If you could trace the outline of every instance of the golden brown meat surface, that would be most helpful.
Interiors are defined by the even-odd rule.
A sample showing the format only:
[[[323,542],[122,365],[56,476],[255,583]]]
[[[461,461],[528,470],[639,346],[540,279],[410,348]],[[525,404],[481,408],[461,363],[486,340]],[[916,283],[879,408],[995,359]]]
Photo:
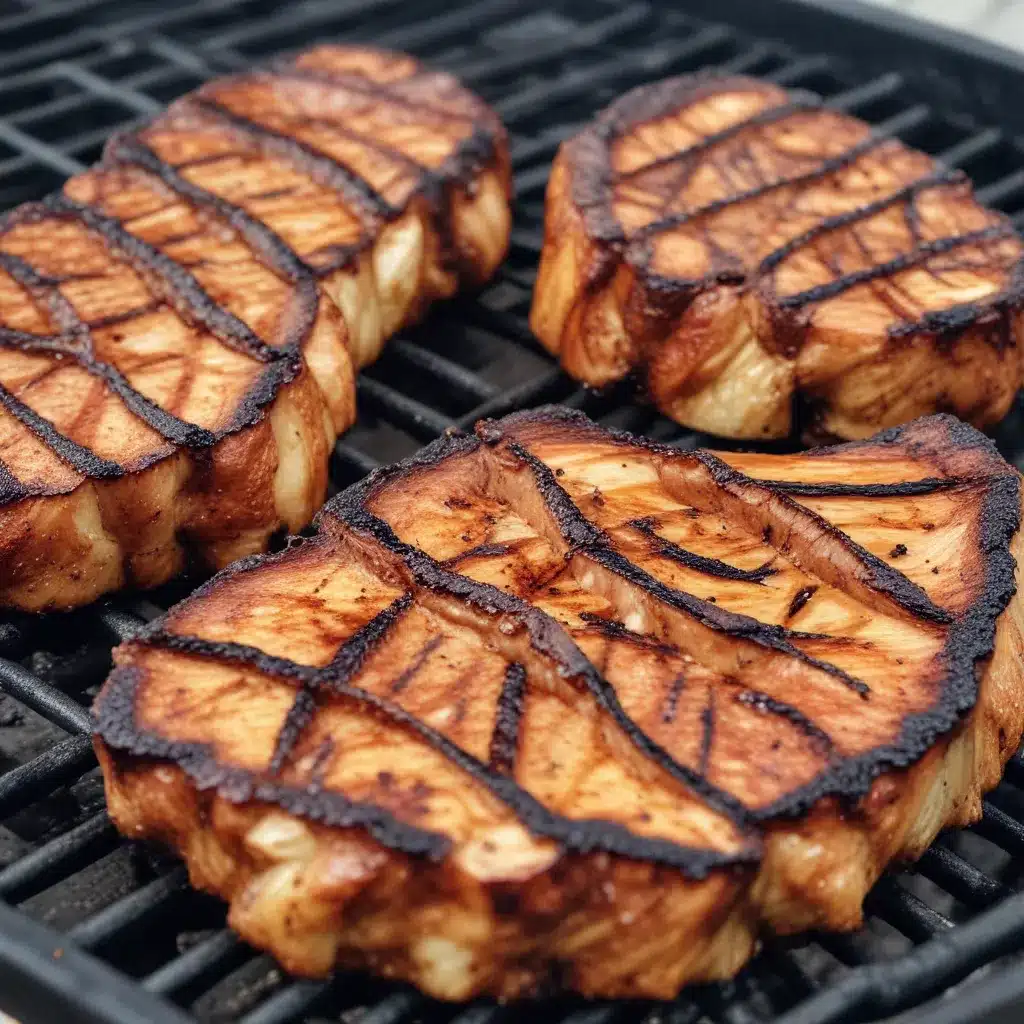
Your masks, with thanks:
[[[343,964],[409,980],[437,997],[519,996],[561,987],[601,996],[670,997],[685,983],[731,976],[752,953],[760,932],[857,927],[864,895],[890,860],[920,855],[943,826],[973,822],[1024,728],[1022,605],[1013,595],[1020,512],[1019,478],[981,434],[949,417],[933,417],[860,443],[789,457],[685,452],[602,430],[581,415],[549,408],[479,425],[476,436],[444,438],[409,462],[379,472],[327,505],[313,538],[230,568],[114,654],[116,667],[95,704],[96,739],[112,817],[126,835],[164,840],[186,858],[194,883],[231,901],[231,926],[297,973],[317,975]]]
[[[503,257],[510,227],[508,154],[504,130],[491,110],[448,75],[427,70],[405,55],[325,45],[272,68],[217,80],[181,100],[135,135],[113,138],[100,165],[70,180],[61,194],[18,208],[0,219],[0,605],[34,610],[77,606],[121,585],[152,587],[179,572],[188,557],[215,568],[264,547],[274,531],[301,529],[324,500],[330,447],[354,417],[354,371],[376,357],[385,338],[421,315],[431,301],[487,279]]]
[[[1021,383],[1020,349],[1024,285],[1021,242],[1007,219],[977,203],[968,179],[811,96],[747,78],[689,76],[639,88],[620,98],[559,150],[548,186],[544,245],[530,321],[535,334],[571,374],[597,387],[633,373],[659,409],[683,425],[728,437],[763,438],[788,435],[796,399],[808,406],[815,432],[854,439],[931,412],[952,412],[980,427],[996,422],[1006,413]]]

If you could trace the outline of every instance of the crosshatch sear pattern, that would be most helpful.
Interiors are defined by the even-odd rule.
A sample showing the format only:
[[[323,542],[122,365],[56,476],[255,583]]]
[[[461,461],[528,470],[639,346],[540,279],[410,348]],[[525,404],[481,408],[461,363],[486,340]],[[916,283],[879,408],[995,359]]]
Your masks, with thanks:
[[[424,70],[413,58],[360,48],[320,47],[269,70],[219,79],[181,101],[137,134],[113,138],[99,167],[70,180],[61,194],[15,209],[0,227],[0,604],[35,610],[73,607],[119,586],[153,587],[179,572],[190,559],[213,569],[266,546],[271,534],[303,529],[326,496],[329,450],[355,417],[355,370],[377,357],[386,337],[419,318],[432,301],[488,279],[505,254],[509,230],[507,146],[497,116],[448,74]]]
[[[618,100],[559,151],[547,193],[546,235],[530,324],[571,374],[600,386],[636,371],[659,410],[688,427],[739,438],[787,437],[798,399],[809,404],[811,430],[853,439],[934,411],[951,411],[981,427],[1002,420],[1020,388],[1021,319],[1024,314],[1024,248],[1010,219],[977,203],[967,177],[809,95],[748,78],[696,75],[640,87]]]
[[[240,562],[115,653],[115,670],[97,701],[98,747],[113,819],[126,834],[162,839],[185,855],[194,882],[231,900],[230,923],[296,973],[323,974],[340,962],[407,979],[442,999],[535,994],[563,987],[599,996],[672,997],[684,983],[730,977],[750,955],[763,925],[782,932],[860,924],[862,899],[891,858],[920,856],[944,825],[972,823],[1024,730],[1024,692],[1017,663],[1024,613],[1012,598],[1020,512],[1019,477],[982,435],[952,418],[930,418],[859,444],[792,456],[691,453],[603,430],[579,413],[553,408],[481,423],[474,436],[449,437],[333,499],[318,519],[318,534],[278,556]]]

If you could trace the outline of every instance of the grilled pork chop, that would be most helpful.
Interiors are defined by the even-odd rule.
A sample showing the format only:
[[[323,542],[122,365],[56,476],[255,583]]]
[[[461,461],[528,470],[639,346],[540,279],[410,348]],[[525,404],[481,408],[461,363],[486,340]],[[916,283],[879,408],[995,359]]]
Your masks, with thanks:
[[[967,179],[846,114],[824,108],[816,97],[745,78],[690,77],[672,79],[627,93],[559,151],[548,186],[544,246],[531,317],[533,331],[570,373],[595,387],[634,373],[658,408],[682,424],[726,437],[783,437],[790,432],[795,396],[805,401],[814,432],[854,439],[934,411],[950,411],[982,427],[1005,415],[1021,383],[1019,345],[1024,294],[1021,241],[1006,218],[978,204]]]
[[[215,81],[177,103],[137,134],[112,140],[100,165],[68,182],[62,194],[17,209],[0,220],[0,604],[34,610],[78,605],[121,585],[153,586],[176,574],[189,556],[216,567],[264,547],[274,531],[303,527],[324,499],[330,446],[354,417],[354,370],[376,357],[384,338],[418,317],[431,301],[488,277],[504,255],[509,229],[509,172],[505,134],[494,113],[448,75],[425,70],[408,56],[325,45],[277,67]]]
[[[231,925],[296,973],[318,975],[341,963],[409,980],[442,999],[487,992],[510,998],[564,986],[590,995],[669,997],[687,982],[728,977],[751,955],[759,932],[858,926],[862,899],[889,860],[920,855],[943,826],[973,822],[1024,728],[1022,605],[1013,595],[1020,512],[1019,478],[981,434],[950,417],[932,417],[859,443],[789,457],[686,452],[603,430],[579,414],[553,408],[480,424],[474,437],[445,437],[408,462],[379,472],[326,505],[313,538],[231,567],[115,653],[116,667],[95,704],[96,741],[112,817],[126,835],[164,840],[185,857],[195,884],[231,900]]]

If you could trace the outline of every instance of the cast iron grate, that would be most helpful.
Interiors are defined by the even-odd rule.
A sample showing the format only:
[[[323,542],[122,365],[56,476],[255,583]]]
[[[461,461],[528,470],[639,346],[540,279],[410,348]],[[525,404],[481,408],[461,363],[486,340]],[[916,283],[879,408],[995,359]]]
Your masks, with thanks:
[[[843,36],[804,31],[800,51],[729,27],[662,10],[656,1],[584,0],[551,5],[541,0],[432,0],[414,5],[400,0],[187,0],[168,6],[136,0],[22,0],[0,6],[0,207],[39,197],[96,157],[110,131],[147,115],[206,77],[318,39],[356,39],[407,50],[458,73],[497,107],[511,130],[518,196],[512,252],[505,268],[481,295],[440,308],[423,327],[393,342],[359,383],[361,420],[339,443],[332,459],[333,484],[342,488],[381,463],[403,456],[450,427],[545,401],[568,401],[611,423],[691,446],[699,441],[619,394],[592,396],[561,376],[531,338],[525,320],[541,236],[542,193],[557,142],[614,95],[647,79],[715,65],[821,91],[840,106],[969,171],[987,201],[1024,217],[1024,146],[1008,131],[975,122],[966,92],[963,112],[951,113],[913,70],[874,73],[843,53]],[[547,1024],[612,1024],[616,1021],[821,1024],[875,1020],[919,1006],[975,972],[1003,979],[1024,944],[1024,760],[1016,760],[987,803],[985,819],[969,832],[943,837],[913,870],[885,877],[870,898],[868,923],[862,933],[772,944],[735,983],[691,992],[671,1006],[558,1002],[519,1010],[483,1003],[461,1008],[433,1005],[410,991],[348,974],[326,984],[291,980],[227,932],[220,904],[189,889],[181,866],[118,839],[103,810],[102,790],[88,738],[88,703],[109,667],[109,648],[185,590],[181,583],[153,596],[126,598],[69,616],[0,618],[0,1005],[32,1022],[87,1020],[112,1024],[239,1020],[251,1024],[338,1020],[362,1024],[488,1024],[529,1015]],[[1024,421],[1019,408],[1000,429],[998,441],[1019,466],[1024,464]],[[717,16],[742,20],[740,0],[724,0]],[[959,94],[947,78],[943,96]],[[878,30],[889,51],[900,49]]]

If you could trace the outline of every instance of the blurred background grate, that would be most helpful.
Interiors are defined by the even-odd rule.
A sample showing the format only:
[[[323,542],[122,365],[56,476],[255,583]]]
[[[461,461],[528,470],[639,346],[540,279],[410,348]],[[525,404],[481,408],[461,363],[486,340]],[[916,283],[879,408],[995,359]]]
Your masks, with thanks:
[[[97,157],[109,133],[144,118],[206,78],[318,40],[357,40],[403,49],[457,73],[496,107],[510,129],[517,188],[516,225],[508,264],[481,294],[440,307],[423,326],[393,341],[359,382],[360,420],[338,445],[332,459],[333,486],[344,487],[378,465],[406,455],[448,428],[546,401],[569,402],[606,422],[687,446],[703,442],[637,404],[625,387],[605,396],[587,393],[562,376],[532,338],[525,321],[541,239],[543,192],[555,147],[581,122],[622,91],[653,78],[715,66],[819,91],[835,104],[971,173],[984,200],[1024,217],[1024,112],[1006,101],[1008,87],[1024,87],[1024,63],[997,53],[973,53],[872,26],[870,14],[851,22],[792,0],[693,0],[682,14],[653,1],[583,0],[552,5],[544,0],[301,0],[182,0],[174,5],[116,0],[22,0],[0,5],[0,208],[42,196]],[[492,1024],[529,1017],[541,1024],[755,1024],[854,1024],[871,1020],[966,1022],[974,1008],[1009,994],[1024,945],[1024,761],[1015,759],[977,827],[941,839],[913,870],[888,875],[870,896],[867,926],[860,933],[771,944],[735,983],[692,991],[670,1006],[547,1002],[523,1008],[439,1006],[407,990],[348,973],[327,984],[294,981],[226,931],[222,905],[191,890],[180,865],[117,837],[104,812],[102,788],[88,738],[88,704],[109,668],[109,648],[188,589],[181,583],[141,598],[125,598],[64,617],[0,617],[0,1006],[29,1024],[46,1021],[170,1024],[191,1019],[269,1024],[344,1020],[348,1024]],[[1024,420],[1018,407],[996,435],[1007,456],[1024,465]],[[952,1000],[928,1002],[958,984]]]

